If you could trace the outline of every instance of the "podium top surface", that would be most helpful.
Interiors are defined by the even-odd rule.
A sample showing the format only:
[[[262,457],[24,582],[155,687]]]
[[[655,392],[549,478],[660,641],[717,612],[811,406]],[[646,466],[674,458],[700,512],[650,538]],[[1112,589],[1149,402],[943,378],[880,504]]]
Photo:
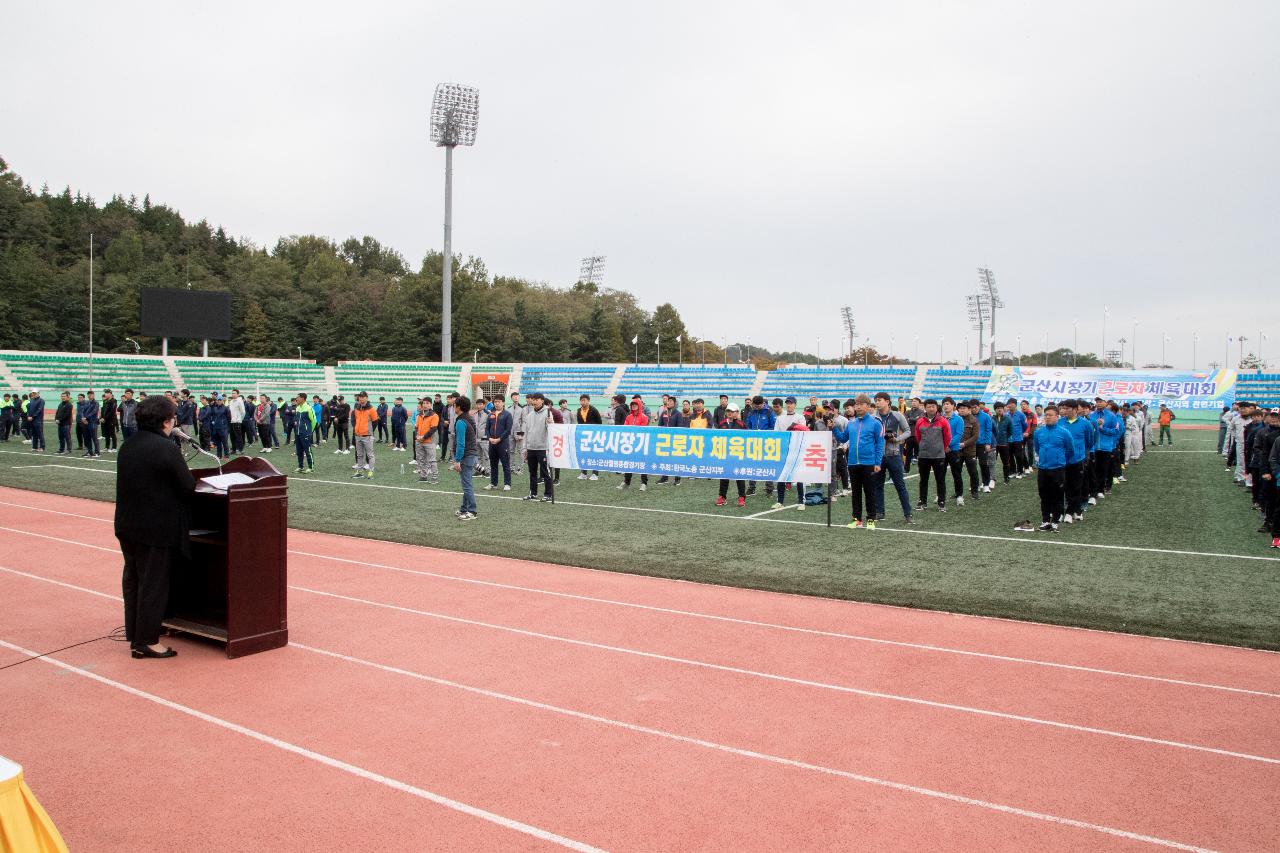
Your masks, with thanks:
[[[259,457],[239,456],[222,466],[221,472],[215,467],[192,469],[192,473],[197,481],[197,488],[200,489],[202,481],[206,478],[221,474],[240,473],[252,478],[255,482],[229,487],[233,491],[238,488],[252,488],[256,485],[285,485],[287,478],[268,461]],[[268,483],[261,483],[265,480],[273,480]]]

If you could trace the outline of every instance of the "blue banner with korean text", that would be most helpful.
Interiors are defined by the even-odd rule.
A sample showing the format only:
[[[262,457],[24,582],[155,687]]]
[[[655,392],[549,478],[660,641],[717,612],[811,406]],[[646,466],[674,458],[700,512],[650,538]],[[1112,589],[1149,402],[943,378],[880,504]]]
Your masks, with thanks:
[[[1092,400],[1096,397],[1119,402],[1141,401],[1154,408],[1162,403],[1173,409],[1200,409],[1217,410],[1234,402],[1236,397],[1236,370],[1200,371],[1085,369],[1026,367],[996,367],[983,398],[987,401],[1015,398],[1039,405],[1070,398]]]
[[[549,424],[548,460],[551,467],[587,470],[702,478],[812,483],[830,483],[834,462],[831,432],[730,430],[598,425]]]

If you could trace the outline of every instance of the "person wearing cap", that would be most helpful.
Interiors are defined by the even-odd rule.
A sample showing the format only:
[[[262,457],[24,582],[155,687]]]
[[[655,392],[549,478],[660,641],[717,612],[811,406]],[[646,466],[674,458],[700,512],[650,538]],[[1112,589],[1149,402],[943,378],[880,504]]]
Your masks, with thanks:
[[[214,393],[208,407],[207,422],[209,439],[216,449],[219,459],[224,461],[229,458],[230,450],[229,434],[230,416],[220,393]]]
[[[27,396],[25,408],[25,414],[30,434],[31,450],[35,452],[45,452],[44,427],[44,418],[45,406],[38,389],[32,389]]]
[[[776,419],[771,407],[767,406],[764,397],[759,394],[750,399],[751,407],[744,417],[746,427],[751,430],[764,431],[773,431]],[[747,495],[752,497],[756,492],[757,481],[748,481]],[[765,485],[766,496],[772,496],[774,488],[773,481],[768,481]]]
[[[352,411],[351,416],[353,423],[354,441],[356,453],[356,467],[353,479],[365,478],[369,479],[373,478],[375,460],[373,447],[374,443],[375,424],[379,422],[380,418],[375,408],[370,404],[367,392],[361,390],[356,396],[356,405]]]
[[[808,427],[804,415],[796,412],[797,399],[793,396],[788,396],[785,400],[779,399],[774,399],[774,431],[786,432],[798,426],[803,426],[807,431]],[[784,506],[786,494],[791,484],[780,482],[776,484],[777,499],[772,508],[781,510]],[[796,481],[795,486],[797,501],[797,508],[801,510],[805,509],[804,498],[804,484]]]
[[[739,407],[731,403],[725,403],[725,416],[717,425],[718,429],[742,430],[747,429],[746,424],[741,420]],[[716,506],[726,506],[729,479],[719,479],[719,493],[715,502]],[[744,507],[746,502],[746,482],[740,479],[735,481],[737,492],[737,507]]]

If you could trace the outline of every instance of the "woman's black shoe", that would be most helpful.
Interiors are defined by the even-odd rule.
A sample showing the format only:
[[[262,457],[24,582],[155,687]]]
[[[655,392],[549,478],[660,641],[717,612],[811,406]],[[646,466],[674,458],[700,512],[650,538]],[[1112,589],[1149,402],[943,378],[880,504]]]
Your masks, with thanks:
[[[131,649],[132,657],[136,659],[147,658],[170,658],[176,656],[176,650],[169,648],[162,652],[155,652],[147,645],[142,647],[135,647]]]

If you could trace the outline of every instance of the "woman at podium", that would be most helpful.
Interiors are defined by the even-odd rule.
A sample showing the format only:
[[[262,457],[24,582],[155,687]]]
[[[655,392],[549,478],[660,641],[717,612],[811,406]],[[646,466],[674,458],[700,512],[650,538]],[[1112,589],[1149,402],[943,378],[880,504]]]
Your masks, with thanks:
[[[175,558],[188,553],[189,501],[196,483],[179,448],[169,437],[176,423],[176,406],[170,398],[155,394],[139,403],[136,410],[137,431],[119,448],[114,529],[124,557],[123,578],[126,635],[134,658],[166,658],[175,656],[177,651],[159,644],[159,636],[169,598],[170,576]]]

